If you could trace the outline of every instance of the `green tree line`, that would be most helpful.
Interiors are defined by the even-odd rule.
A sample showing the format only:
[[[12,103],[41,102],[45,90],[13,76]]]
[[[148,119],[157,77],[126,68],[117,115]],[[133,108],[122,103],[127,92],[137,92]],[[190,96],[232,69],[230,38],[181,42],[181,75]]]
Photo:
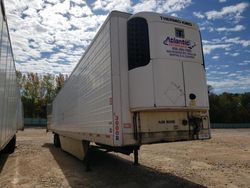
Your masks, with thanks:
[[[17,77],[18,81],[23,105],[24,117],[27,118],[46,118],[47,116],[47,105],[51,103],[64,84],[64,83],[67,78],[68,77],[62,74],[56,75],[49,74],[41,75],[40,75],[36,73],[25,73],[17,72]]]
[[[213,123],[250,123],[250,92],[242,93],[235,93],[237,94],[231,93],[225,93],[227,92],[220,94],[211,93],[209,94],[210,114],[210,121]]]
[[[39,75],[36,73],[30,73],[24,74],[20,72],[17,72],[21,94],[24,110],[24,118],[46,118],[47,114],[47,105],[52,103],[53,100],[57,94],[63,86],[67,76],[61,74],[57,75],[47,74],[43,75]],[[210,119],[212,123],[250,123],[250,92],[237,94],[229,93],[216,94],[212,92],[213,88],[209,84],[208,88],[209,92],[210,114]]]

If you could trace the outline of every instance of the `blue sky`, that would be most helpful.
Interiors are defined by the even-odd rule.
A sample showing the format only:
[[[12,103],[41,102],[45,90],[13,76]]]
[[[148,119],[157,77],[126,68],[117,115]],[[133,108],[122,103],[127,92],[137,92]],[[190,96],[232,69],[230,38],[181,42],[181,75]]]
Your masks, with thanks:
[[[107,16],[112,10],[118,10],[133,13],[144,11],[151,11],[184,18],[198,23],[202,34],[208,84],[212,85],[215,92],[219,93],[224,92],[250,92],[250,0],[224,0],[137,0],[133,1],[127,0],[89,0],[85,1],[81,0],[5,0],[5,4],[8,22],[17,69],[23,72],[27,72],[31,71],[41,73],[59,73],[70,74],[76,64],[90,43],[92,39]]]

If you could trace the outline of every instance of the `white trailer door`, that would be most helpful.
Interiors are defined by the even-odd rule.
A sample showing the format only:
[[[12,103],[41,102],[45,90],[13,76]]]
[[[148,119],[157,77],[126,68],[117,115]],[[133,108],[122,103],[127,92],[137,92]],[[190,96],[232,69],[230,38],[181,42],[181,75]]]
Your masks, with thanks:
[[[162,60],[157,60],[153,61],[154,84],[154,90],[155,102],[157,107],[169,106],[185,106],[185,94],[184,90],[183,77],[182,64],[180,61],[171,59],[160,59]]]
[[[196,98],[196,106],[201,107],[208,107],[207,87],[205,77],[205,71],[203,65],[199,63],[189,62],[183,62],[184,74],[185,86],[186,94],[186,98],[187,104],[188,106],[190,101],[189,96],[191,94],[195,94]]]

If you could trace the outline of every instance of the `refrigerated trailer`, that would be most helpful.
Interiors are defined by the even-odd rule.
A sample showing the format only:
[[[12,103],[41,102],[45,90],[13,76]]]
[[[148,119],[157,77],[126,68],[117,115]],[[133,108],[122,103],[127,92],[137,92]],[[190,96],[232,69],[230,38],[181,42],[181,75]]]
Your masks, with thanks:
[[[53,132],[55,145],[76,156],[80,159],[84,159],[89,143],[93,142],[103,148],[114,151],[129,154],[134,151],[136,164],[138,161],[138,150],[141,145],[154,143],[186,140],[207,139],[211,138],[210,131],[208,94],[205,75],[205,69],[200,32],[198,26],[190,21],[178,18],[150,12],[143,12],[132,15],[127,13],[115,11],[110,13],[63,87],[53,102],[51,122],[47,129]]]
[[[1,8],[0,9],[0,69],[0,152],[5,152],[10,153],[14,152],[16,140],[16,134],[17,130],[23,130],[23,117],[22,104],[19,89],[17,82],[15,65],[14,60],[10,37],[7,22],[3,1],[1,0],[0,3]]]

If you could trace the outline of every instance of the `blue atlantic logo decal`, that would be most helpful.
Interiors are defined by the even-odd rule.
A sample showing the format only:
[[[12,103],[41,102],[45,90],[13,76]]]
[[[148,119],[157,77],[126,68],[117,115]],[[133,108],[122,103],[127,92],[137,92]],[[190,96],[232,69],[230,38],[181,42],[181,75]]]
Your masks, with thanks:
[[[190,40],[182,39],[178,39],[174,37],[170,37],[168,36],[163,42],[164,45],[167,45],[173,47],[184,48],[193,49],[196,45],[196,43]]]

